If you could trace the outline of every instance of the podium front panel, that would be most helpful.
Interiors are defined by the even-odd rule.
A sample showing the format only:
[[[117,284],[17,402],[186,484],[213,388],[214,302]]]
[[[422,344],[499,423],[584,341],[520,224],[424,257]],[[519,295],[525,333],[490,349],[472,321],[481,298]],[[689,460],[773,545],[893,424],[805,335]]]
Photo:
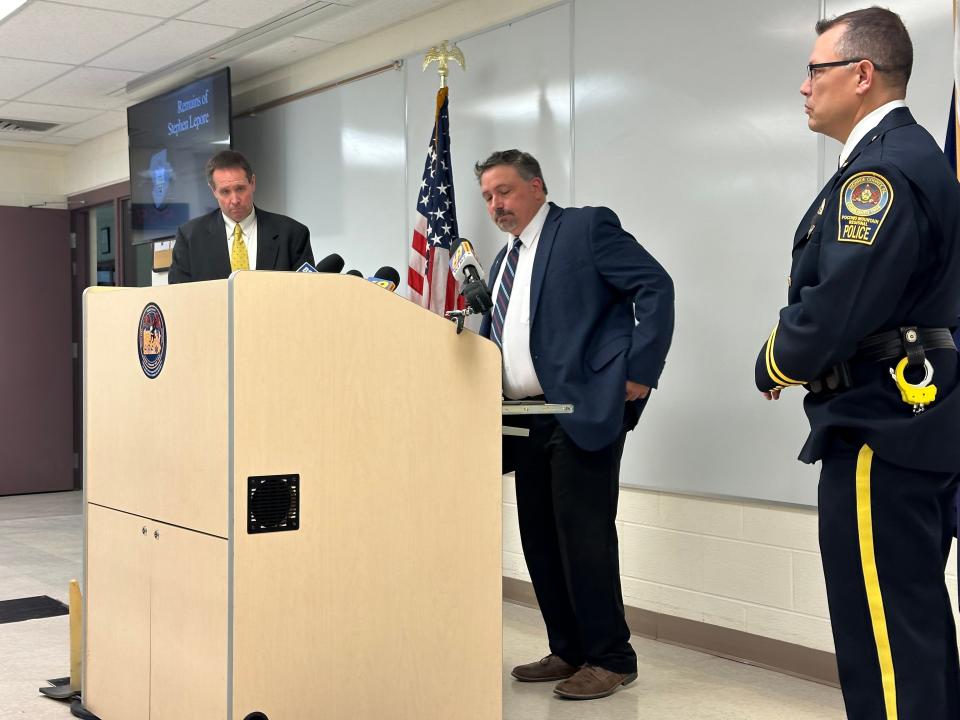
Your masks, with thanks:
[[[225,538],[228,531],[228,443],[227,280],[183,285],[122,289],[84,294],[85,491],[87,501]],[[156,377],[148,377],[141,364],[139,349],[143,340],[140,330],[141,315],[151,302],[161,311],[164,327],[162,363]]]

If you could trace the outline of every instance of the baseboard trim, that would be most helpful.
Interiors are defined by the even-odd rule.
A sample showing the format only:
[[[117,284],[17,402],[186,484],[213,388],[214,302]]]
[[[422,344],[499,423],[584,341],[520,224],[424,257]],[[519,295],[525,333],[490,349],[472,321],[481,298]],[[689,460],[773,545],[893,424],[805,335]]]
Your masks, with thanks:
[[[831,686],[839,687],[835,654],[702,622],[675,617],[643,609],[627,606],[625,612],[627,622],[633,634],[684,647]],[[505,600],[530,607],[538,607],[531,583],[513,578],[503,577],[503,596]]]

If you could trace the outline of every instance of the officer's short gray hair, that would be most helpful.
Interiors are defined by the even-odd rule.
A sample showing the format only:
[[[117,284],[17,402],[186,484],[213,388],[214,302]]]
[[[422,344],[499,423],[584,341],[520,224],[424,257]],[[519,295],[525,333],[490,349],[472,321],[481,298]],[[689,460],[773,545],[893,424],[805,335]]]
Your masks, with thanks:
[[[831,19],[822,19],[814,26],[819,36],[838,25],[843,24],[846,28],[834,49],[842,58],[861,58],[870,60],[878,71],[888,76],[891,86],[905,92],[912,71],[913,47],[908,33],[899,15],[887,9],[876,6],[848,12]]]

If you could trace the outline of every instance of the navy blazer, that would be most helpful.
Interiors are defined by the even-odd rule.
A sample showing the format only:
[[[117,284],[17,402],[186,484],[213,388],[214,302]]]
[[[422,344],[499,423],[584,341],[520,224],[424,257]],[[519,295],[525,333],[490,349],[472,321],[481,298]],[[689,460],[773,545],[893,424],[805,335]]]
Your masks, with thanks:
[[[548,403],[573,403],[575,413],[555,416],[574,443],[586,450],[598,450],[613,443],[623,426],[626,380],[656,387],[671,343],[674,324],[674,293],[672,280],[664,269],[621,225],[615,213],[604,207],[561,208],[551,203],[537,246],[530,290],[530,351],[535,370]],[[506,251],[505,245],[492,264],[489,275],[491,292]],[[485,316],[479,333],[489,338],[490,316]],[[646,401],[636,402],[638,415]]]
[[[170,284],[228,278],[231,272],[225,225],[222,212],[218,209],[210,213],[191,220],[178,228],[168,280]],[[305,262],[314,263],[308,227],[286,216],[272,213],[255,208],[257,223],[257,257],[255,267],[262,270],[295,270]]]
[[[878,456],[905,467],[947,472],[960,472],[960,445],[955,438],[960,422],[960,369],[956,350],[940,348],[926,353],[934,366],[937,400],[919,416],[903,401],[888,372],[896,363],[860,359],[856,345],[868,335],[905,326],[953,328],[960,313],[960,186],[937,143],[914,119],[906,107],[892,110],[858,143],[847,160],[813,202],[795,233],[788,303],[779,313],[779,322],[760,351],[754,369],[759,390],[806,383],[841,361],[848,361],[854,387],[841,393],[807,394],[804,404],[812,429],[799,459],[811,463],[821,458],[835,430],[870,446]]]

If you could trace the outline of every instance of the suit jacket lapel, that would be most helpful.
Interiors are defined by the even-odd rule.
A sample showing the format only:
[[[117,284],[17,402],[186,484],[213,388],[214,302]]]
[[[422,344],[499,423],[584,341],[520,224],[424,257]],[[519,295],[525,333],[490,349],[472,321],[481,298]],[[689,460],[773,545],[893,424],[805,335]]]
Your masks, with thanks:
[[[505,257],[507,250],[507,244],[505,244],[497,254],[488,274],[488,289],[493,292],[496,279],[499,273],[500,267]]]
[[[207,229],[208,238],[202,239],[210,249],[210,255],[214,268],[213,276],[225,278],[231,274],[231,265],[224,219],[221,211],[218,209],[211,213]]]
[[[531,326],[536,315],[539,299],[542,289],[546,269],[556,236],[560,226],[560,219],[562,215],[562,209],[550,202],[550,208],[538,241],[534,262],[530,293],[530,320]]]
[[[257,247],[256,269],[271,270],[276,268],[276,262],[279,249],[279,231],[273,220],[272,214],[255,208],[257,223]]]

